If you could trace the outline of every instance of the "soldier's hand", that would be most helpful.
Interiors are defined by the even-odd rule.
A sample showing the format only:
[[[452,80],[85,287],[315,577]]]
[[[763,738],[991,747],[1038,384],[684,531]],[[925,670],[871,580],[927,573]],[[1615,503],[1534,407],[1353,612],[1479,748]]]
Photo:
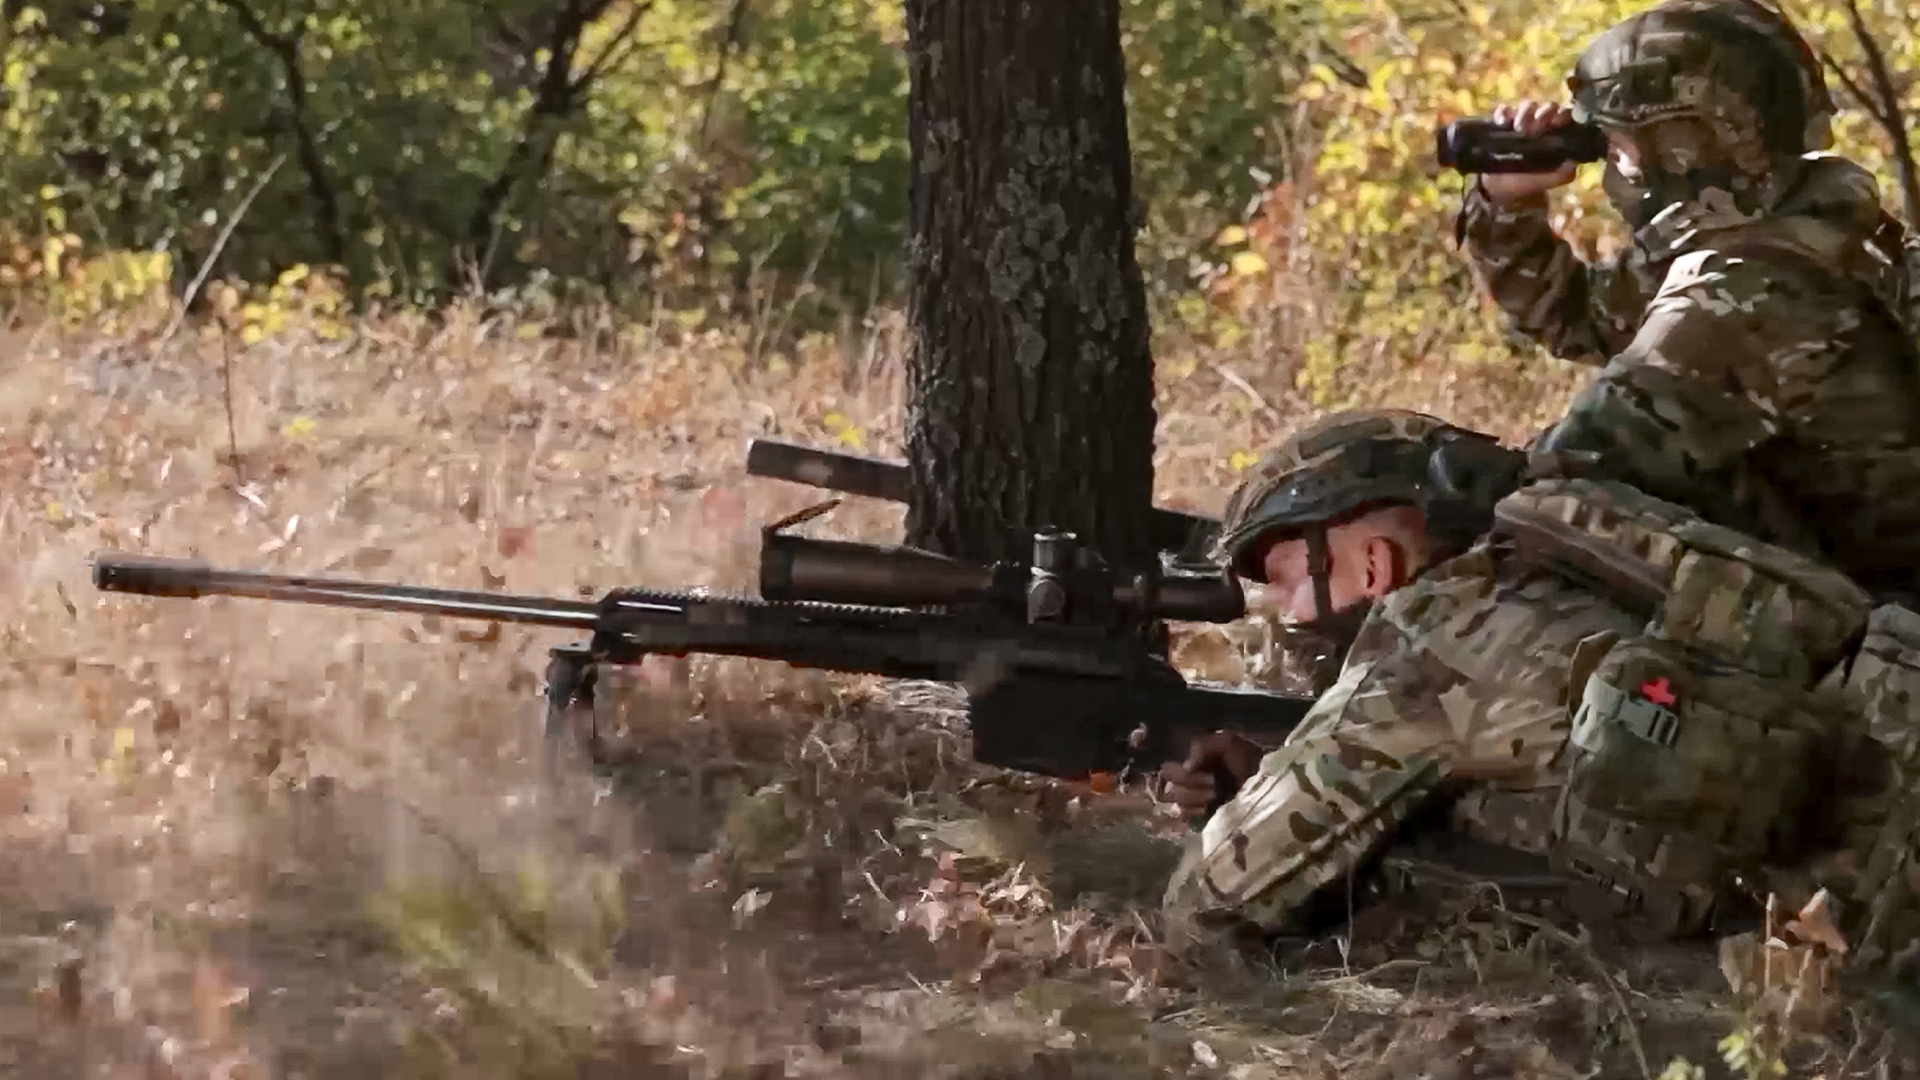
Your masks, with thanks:
[[[1477,180],[1489,198],[1496,203],[1514,201],[1542,193],[1570,182],[1578,169],[1577,163],[1568,162],[1555,171],[1546,173],[1482,173]],[[1526,102],[1517,106],[1503,105],[1493,111],[1491,119],[1529,137],[1539,136],[1573,123],[1573,115],[1570,106],[1543,102]]]
[[[1264,752],[1258,745],[1230,732],[1219,731],[1192,741],[1186,761],[1165,763],[1158,772],[1165,786],[1165,797],[1177,806],[1182,816],[1190,819],[1204,816],[1220,795],[1231,796],[1232,791],[1223,791],[1215,772],[1223,772],[1231,776],[1235,790],[1257,771]]]

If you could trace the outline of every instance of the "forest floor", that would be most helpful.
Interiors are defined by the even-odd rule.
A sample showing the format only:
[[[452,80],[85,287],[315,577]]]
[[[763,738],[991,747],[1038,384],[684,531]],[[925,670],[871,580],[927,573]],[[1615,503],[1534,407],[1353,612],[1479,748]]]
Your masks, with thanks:
[[[897,334],[768,363],[727,338],[556,337],[455,313],[442,324],[386,318],[331,344],[298,334],[249,346],[144,329],[115,336],[26,327],[0,345],[0,671],[0,1075],[44,1078],[621,1077],[1646,1077],[1682,1058],[1728,1076],[1716,1046],[1739,1022],[1710,949],[1618,956],[1526,926],[1491,903],[1417,923],[1376,909],[1338,937],[1259,962],[1193,967],[1167,959],[1155,944],[1155,905],[1183,832],[1143,795],[1095,792],[973,765],[952,690],[701,658],[638,670],[618,700],[638,763],[614,790],[571,764],[551,783],[543,770],[536,693],[554,632],[231,599],[157,600],[96,593],[87,561],[100,548],[205,557],[219,564],[569,596],[625,585],[752,592],[759,525],[818,500],[820,492],[744,476],[743,446],[755,434],[897,453]],[[1310,410],[1277,376],[1199,352],[1161,385],[1160,502],[1217,513],[1233,478],[1229,463]],[[1519,437],[1553,415],[1577,375],[1557,367],[1532,373],[1396,372],[1379,396]],[[1853,1026],[1801,1055],[1794,1075],[1897,1076],[1887,1045]],[[901,508],[852,498],[810,530],[859,540],[897,539]],[[1211,629],[1182,641],[1182,661],[1213,677],[1236,678],[1235,634]]]

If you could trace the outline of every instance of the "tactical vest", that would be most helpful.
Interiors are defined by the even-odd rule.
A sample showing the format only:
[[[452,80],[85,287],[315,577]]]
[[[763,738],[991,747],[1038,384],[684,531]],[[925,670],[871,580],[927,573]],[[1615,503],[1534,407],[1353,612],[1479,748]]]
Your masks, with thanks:
[[[1606,596],[1647,624],[1638,636],[1590,641],[1575,654],[1568,693],[1569,741],[1558,763],[1564,784],[1554,793],[1479,792],[1469,797],[1461,824],[1470,834],[1544,855],[1552,869],[1580,883],[1584,918],[1607,917],[1641,937],[1677,937],[1705,929],[1724,898],[1756,883],[1760,867],[1794,847],[1812,797],[1826,784],[1826,758],[1846,715],[1830,688],[1869,624],[1870,598],[1845,576],[1791,553],[1706,522],[1686,509],[1612,482],[1569,479],[1534,483],[1498,504],[1492,546],[1506,573],[1550,573]]]

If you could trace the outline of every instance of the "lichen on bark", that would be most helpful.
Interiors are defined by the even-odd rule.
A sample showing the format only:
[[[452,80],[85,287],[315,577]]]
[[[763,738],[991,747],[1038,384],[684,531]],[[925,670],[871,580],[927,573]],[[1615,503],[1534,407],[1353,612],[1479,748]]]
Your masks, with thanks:
[[[1003,557],[1020,532],[1046,524],[1078,531],[1116,560],[1144,558],[1154,421],[1144,290],[1133,252],[1134,211],[1127,149],[1117,4],[1109,0],[1067,0],[1036,6],[1012,0],[909,0],[910,132],[915,164],[909,266],[913,326],[907,442],[916,483],[908,520],[909,541],[970,558]]]

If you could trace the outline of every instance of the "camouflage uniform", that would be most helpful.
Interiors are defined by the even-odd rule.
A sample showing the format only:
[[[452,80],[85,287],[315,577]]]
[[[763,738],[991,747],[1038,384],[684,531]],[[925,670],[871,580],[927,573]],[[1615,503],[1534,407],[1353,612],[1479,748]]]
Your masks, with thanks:
[[[1689,511],[1613,483],[1559,480],[1530,484],[1498,500],[1485,541],[1432,567],[1382,600],[1362,626],[1337,681],[1289,738],[1195,837],[1166,891],[1169,938],[1185,946],[1211,913],[1275,929],[1289,928],[1315,895],[1359,869],[1413,812],[1449,795],[1456,829],[1539,859],[1568,884],[1573,908],[1653,937],[1700,930],[1744,881],[1808,842],[1803,825],[1856,709],[1844,701],[1846,650],[1868,624],[1869,599],[1851,582],[1804,559],[1702,521]],[[1401,469],[1404,501],[1425,506],[1432,487],[1404,453],[1353,452],[1415,439],[1430,447],[1444,425],[1362,414],[1338,416],[1300,434],[1266,460],[1234,496],[1222,531],[1224,556],[1244,571],[1257,545],[1339,517],[1324,494],[1345,486],[1381,488],[1369,468]]]
[[[1545,197],[1497,208],[1476,188],[1459,223],[1478,271],[1515,326],[1562,357],[1605,366],[1538,448],[1594,456],[1593,472],[1694,508],[1710,520],[1833,562],[1874,592],[1905,592],[1920,569],[1920,361],[1903,318],[1911,313],[1902,248],[1870,175],[1852,162],[1821,153],[1832,106],[1816,63],[1792,29],[1746,0],[1673,0],[1609,29],[1584,54],[1572,79],[1577,117],[1636,140],[1644,168],[1636,178],[1609,162],[1605,186],[1636,229],[1631,251],[1614,265],[1584,266],[1547,225]]]

